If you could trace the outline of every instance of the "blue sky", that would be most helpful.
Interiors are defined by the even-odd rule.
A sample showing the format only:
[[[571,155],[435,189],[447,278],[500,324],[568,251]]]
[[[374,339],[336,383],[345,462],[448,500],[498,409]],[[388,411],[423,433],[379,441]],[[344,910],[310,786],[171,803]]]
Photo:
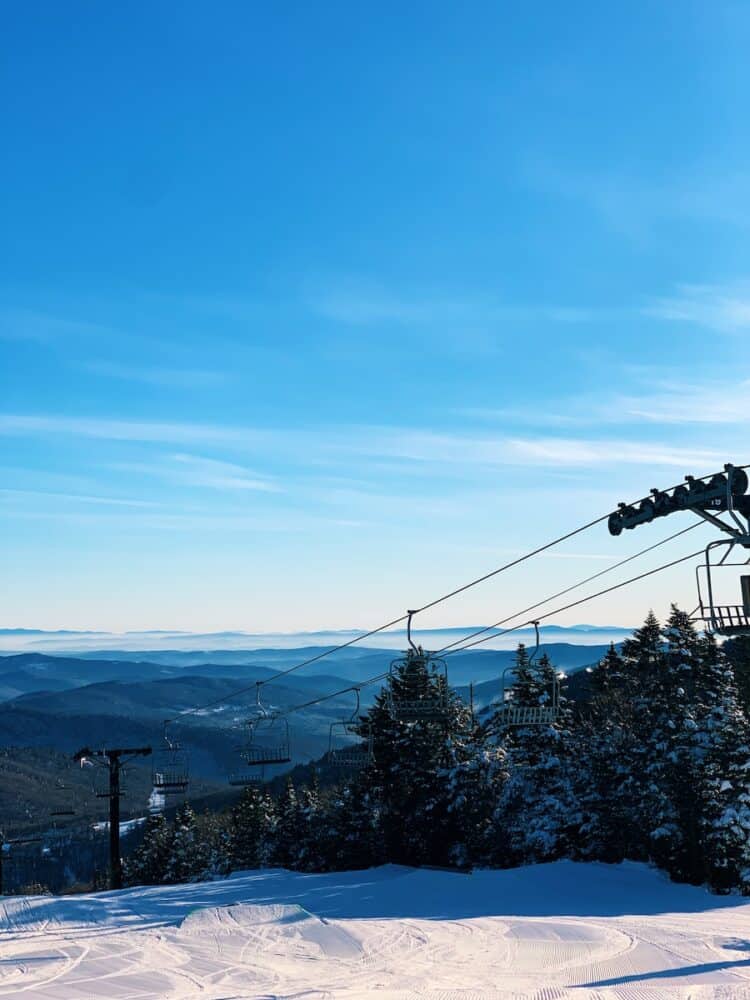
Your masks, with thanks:
[[[74,1],[14,6],[1,38],[3,238],[0,242],[0,529],[3,535],[2,615],[5,626],[275,630],[376,624],[648,489],[749,459],[747,439],[750,311],[748,65],[750,10],[741,3],[538,3],[97,4]],[[425,625],[491,621],[685,525],[674,518],[615,541],[600,529],[440,610]],[[676,572],[560,620],[628,623],[675,598],[692,607],[690,572]],[[699,546],[702,530],[663,552],[675,556]]]

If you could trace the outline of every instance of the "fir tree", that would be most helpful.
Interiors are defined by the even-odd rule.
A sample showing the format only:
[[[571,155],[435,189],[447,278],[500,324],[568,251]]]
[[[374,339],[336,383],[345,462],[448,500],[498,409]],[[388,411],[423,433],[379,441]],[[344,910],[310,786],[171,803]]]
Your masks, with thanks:
[[[207,845],[201,836],[196,816],[190,805],[186,803],[180,807],[175,817],[170,856],[166,868],[165,881],[175,883],[197,880],[205,876],[209,869],[210,857]]]
[[[702,640],[702,666],[699,691],[701,714],[695,736],[698,759],[696,792],[700,799],[700,831],[703,874],[711,887],[720,892],[738,887],[746,894],[750,892],[750,731],[747,718],[742,708],[732,665],[710,636]]]
[[[148,885],[161,884],[166,880],[167,870],[173,847],[173,832],[164,815],[160,813],[148,816],[144,828],[143,840],[137,849],[124,861],[124,882],[129,885]]]
[[[373,803],[380,811],[385,854],[389,861],[405,864],[450,864],[459,826],[455,810],[451,810],[444,775],[449,762],[451,741],[471,730],[470,711],[449,687],[443,672],[434,669],[429,655],[419,649],[408,651],[402,661],[395,666],[384,691],[378,695],[365,720],[372,730],[374,745],[374,764],[368,770],[368,788]],[[399,706],[408,702],[443,705],[444,711],[436,715],[406,720],[400,716]]]
[[[292,778],[288,777],[285,787],[277,803],[276,810],[277,819],[274,842],[273,861],[280,866],[292,870],[296,867],[299,855],[299,846],[304,836],[302,814],[296,790]]]
[[[642,859],[647,856],[633,826],[639,786],[636,765],[638,753],[632,697],[634,688],[627,678],[625,661],[612,644],[604,657],[591,671],[591,700],[579,721],[576,736],[576,757],[575,780],[581,817],[576,855],[584,859],[618,863],[626,858]]]
[[[229,850],[233,869],[237,870],[261,868],[268,863],[273,849],[272,838],[275,822],[275,809],[273,801],[267,791],[253,785],[244,789],[240,799],[232,812]]]
[[[206,879],[227,876],[232,869],[231,850],[232,833],[231,824],[226,818],[208,811],[197,819],[198,833],[204,847],[205,855],[205,867],[200,877]]]
[[[320,826],[321,840],[325,854],[325,868],[331,870],[355,870],[375,866],[385,861],[380,810],[367,787],[367,780],[361,775],[347,783],[331,797],[322,817]]]
[[[560,698],[558,715],[554,723],[545,725],[512,726],[506,729],[504,739],[509,765],[509,777],[504,786],[496,814],[496,831],[500,863],[515,864],[552,860],[572,854],[582,820],[575,794],[572,760],[572,709],[565,699]],[[545,653],[536,664],[530,662],[522,643],[516,653],[516,675],[521,684],[514,683],[514,704],[525,707],[543,704],[552,699],[552,686],[557,683],[554,667]],[[497,731],[499,723],[491,721],[489,726]]]

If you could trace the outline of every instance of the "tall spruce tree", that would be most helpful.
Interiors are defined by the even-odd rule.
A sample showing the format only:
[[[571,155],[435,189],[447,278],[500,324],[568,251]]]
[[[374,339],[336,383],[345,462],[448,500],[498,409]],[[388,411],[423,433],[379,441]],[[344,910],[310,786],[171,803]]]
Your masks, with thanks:
[[[750,893],[750,727],[742,706],[732,665],[712,637],[706,636],[701,643],[701,669],[698,697],[701,710],[694,738],[698,761],[696,793],[700,801],[701,872],[711,887],[723,892],[736,887],[746,894]]]
[[[368,868],[383,863],[386,859],[384,849],[381,822],[381,811],[368,788],[368,781],[366,775],[359,775],[343,785],[329,798],[320,822],[321,842],[325,855],[324,865],[329,870],[352,870]]]
[[[572,710],[568,702],[561,697],[558,717],[553,724],[504,727],[504,740],[509,766],[509,776],[503,788],[496,815],[496,833],[498,848],[498,863],[508,865],[552,860],[572,854],[582,820],[575,793],[572,762]],[[514,683],[513,703],[522,707],[533,707],[551,701],[556,671],[545,653],[537,662],[530,662],[525,648],[521,643],[516,654],[516,677],[520,683]],[[489,722],[491,729],[500,730],[502,715]]]
[[[175,817],[170,856],[166,868],[165,881],[172,883],[194,881],[206,877],[210,864],[208,846],[201,835],[196,815],[191,806],[186,802],[179,809]]]
[[[275,823],[275,809],[273,801],[266,790],[255,786],[250,786],[244,789],[239,801],[232,810],[230,841],[230,851],[231,863],[234,870],[261,868],[267,864],[271,856],[273,848],[272,839]]]
[[[619,862],[627,858],[643,860],[646,856],[633,825],[639,784],[636,768],[637,751],[633,702],[633,687],[626,675],[626,664],[612,644],[607,653],[591,671],[590,685],[591,697],[586,710],[579,719],[576,735],[577,742],[575,780],[581,816],[577,856],[585,860]]]
[[[450,743],[470,732],[472,723],[470,711],[453,690],[449,688],[442,672],[433,669],[431,658],[422,650],[410,649],[400,663],[396,665],[386,685],[365,717],[365,725],[371,727],[374,744],[374,764],[368,770],[368,790],[373,804],[379,811],[385,855],[389,861],[405,864],[451,864],[455,842],[461,837],[457,814],[450,809],[450,800],[445,780],[445,771],[450,759]],[[406,701],[432,703],[441,700],[446,711],[440,715],[406,720],[399,716],[398,706]]]
[[[293,780],[289,777],[276,805],[276,825],[274,841],[273,862],[282,867],[294,870],[298,864],[300,845],[304,841],[305,833],[302,810]]]
[[[136,850],[124,861],[124,882],[129,885],[153,885],[163,883],[167,877],[167,870],[172,851],[174,833],[172,828],[162,813],[149,815],[144,825],[143,840]]]

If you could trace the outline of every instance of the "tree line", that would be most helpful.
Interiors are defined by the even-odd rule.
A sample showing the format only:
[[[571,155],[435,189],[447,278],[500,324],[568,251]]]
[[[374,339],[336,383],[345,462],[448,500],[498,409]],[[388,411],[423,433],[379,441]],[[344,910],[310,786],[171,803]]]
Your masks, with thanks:
[[[171,823],[163,816],[149,817],[142,845],[126,861],[126,879],[132,884],[156,884],[206,878],[236,870],[272,866],[310,872],[364,868],[388,862],[412,865],[511,867],[560,859],[613,862],[632,860],[653,863],[677,880],[706,885],[715,891],[750,893],[750,724],[748,720],[750,641],[740,640],[720,648],[711,636],[698,635],[687,614],[674,606],[664,627],[652,614],[618,649],[614,647],[589,671],[587,698],[577,703],[563,696],[554,722],[543,725],[507,726],[507,714],[495,705],[475,715],[419,649],[409,651],[358,724],[360,735],[372,734],[373,758],[369,765],[325,789],[315,777],[298,786],[290,779],[277,797],[264,786],[246,788],[230,813],[197,816],[186,803]],[[513,705],[533,707],[548,704],[556,670],[545,654],[532,661],[522,643],[516,651]],[[433,717],[406,721],[392,707],[402,699],[442,703],[444,711]]]

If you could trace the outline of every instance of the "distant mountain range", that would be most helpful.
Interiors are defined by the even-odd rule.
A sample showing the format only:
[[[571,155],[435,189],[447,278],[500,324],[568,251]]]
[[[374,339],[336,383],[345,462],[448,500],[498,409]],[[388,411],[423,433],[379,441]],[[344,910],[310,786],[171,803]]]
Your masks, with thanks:
[[[79,820],[99,817],[102,803],[87,793],[89,777],[68,771],[72,754],[83,746],[163,746],[163,719],[177,719],[169,733],[190,750],[193,779],[190,796],[236,795],[226,784],[227,774],[241,763],[236,749],[247,739],[246,720],[256,713],[255,681],[266,681],[261,691],[264,707],[285,711],[324,696],[337,695],[293,713],[290,720],[293,764],[306,764],[319,760],[328,750],[331,724],[349,718],[355,706],[354,692],[346,689],[385,673],[405,642],[403,635],[394,635],[395,648],[351,646],[274,680],[275,675],[332,648],[329,644],[200,651],[173,648],[174,633],[167,633],[170,647],[144,651],[104,649],[53,655],[38,650],[0,654],[0,729],[5,756],[0,763],[0,815],[24,828],[44,824],[46,803],[59,808],[66,800],[65,788],[69,787]],[[471,683],[476,709],[484,708],[499,696],[501,672],[513,662],[514,650],[481,647],[447,656],[449,680],[468,701]],[[572,673],[600,659],[610,645],[611,629],[589,628],[586,642],[545,642],[542,647],[558,667]],[[151,765],[145,760],[135,765],[129,810],[145,809]],[[431,648],[449,643],[465,629],[428,634]],[[361,690],[362,708],[369,706],[382,685],[382,680]],[[556,637],[585,634],[574,629],[547,630]],[[265,777],[272,779],[280,770],[270,768]],[[516,632],[513,643],[528,637]]]
[[[230,650],[241,653],[261,649],[297,649],[301,647],[337,645],[350,640],[363,633],[367,629],[327,630],[285,633],[251,633],[239,631],[200,633],[166,630],[115,632],[0,628],[0,651],[17,652],[32,650],[72,654],[106,652],[120,655],[138,653],[144,658],[151,659],[154,652],[173,651],[211,653]],[[542,625],[543,637],[553,636],[578,644],[588,644],[622,640],[632,629],[620,626],[597,626],[582,624],[572,626]],[[418,640],[432,650],[484,627],[478,624],[437,629],[423,629],[416,633]],[[405,643],[405,632],[402,628],[383,632],[363,645],[364,649],[373,648],[402,649]],[[513,648],[519,639],[534,633],[531,628],[523,628],[509,635],[496,637],[486,644],[499,648]]]

